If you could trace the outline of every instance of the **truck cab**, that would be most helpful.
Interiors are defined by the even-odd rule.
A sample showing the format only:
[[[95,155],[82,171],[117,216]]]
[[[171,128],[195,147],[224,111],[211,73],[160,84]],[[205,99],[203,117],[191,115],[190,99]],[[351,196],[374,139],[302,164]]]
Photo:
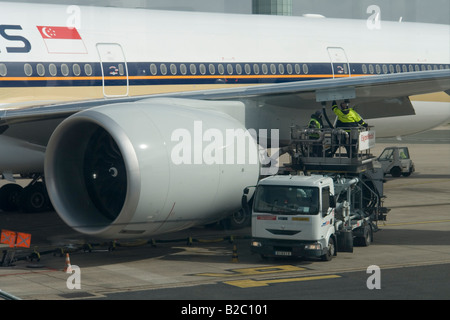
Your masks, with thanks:
[[[334,225],[334,184],[332,178],[319,175],[311,176],[274,176],[263,179],[259,182],[254,195],[252,215],[252,241],[251,252],[259,253],[262,257],[271,256],[307,256],[320,257],[324,260],[330,260],[336,254],[336,243]]]

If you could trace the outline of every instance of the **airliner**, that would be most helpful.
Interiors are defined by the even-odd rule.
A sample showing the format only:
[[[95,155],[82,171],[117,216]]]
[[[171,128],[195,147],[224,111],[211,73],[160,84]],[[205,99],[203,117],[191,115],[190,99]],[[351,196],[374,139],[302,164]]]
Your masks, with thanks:
[[[450,119],[450,26],[442,25],[382,21],[378,28],[368,28],[367,21],[320,18],[160,11],[103,7],[91,7],[1,2],[0,19],[0,172],[12,182],[19,175],[33,177],[32,184],[20,191],[13,182],[2,188],[0,198],[4,210],[17,202],[39,207],[43,202],[39,194],[44,182],[52,205],[63,221],[75,230],[89,237],[114,238],[149,237],[219,220],[240,209],[243,187],[255,184],[260,177],[261,161],[250,161],[251,155],[246,153],[242,161],[237,161],[237,147],[222,137],[251,129],[259,135],[246,141],[249,150],[259,150],[256,142],[272,139],[276,132],[278,146],[289,144],[291,126],[307,124],[312,113],[317,110],[331,111],[331,101],[348,99],[366,122],[375,127],[377,137],[400,136],[431,129]],[[195,157],[206,154],[217,155],[226,151],[228,161],[204,161]],[[174,155],[192,158],[191,162],[173,161]],[[179,146],[183,142],[192,147],[192,152]]]

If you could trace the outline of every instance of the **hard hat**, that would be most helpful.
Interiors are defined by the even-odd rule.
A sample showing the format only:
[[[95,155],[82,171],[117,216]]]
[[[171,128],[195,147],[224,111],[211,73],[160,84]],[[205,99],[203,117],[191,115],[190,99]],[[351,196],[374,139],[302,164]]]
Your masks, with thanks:
[[[343,109],[348,109],[349,107],[349,103],[347,102],[341,102],[340,106],[342,110]]]
[[[321,117],[322,116],[322,112],[319,110],[318,110],[313,114],[317,117]]]

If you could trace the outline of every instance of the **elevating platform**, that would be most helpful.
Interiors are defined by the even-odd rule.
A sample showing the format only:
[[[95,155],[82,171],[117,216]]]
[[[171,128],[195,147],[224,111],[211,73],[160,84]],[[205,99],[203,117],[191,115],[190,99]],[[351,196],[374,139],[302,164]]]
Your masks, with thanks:
[[[370,148],[375,145],[375,132],[369,128],[352,127],[332,129],[333,128],[315,129],[308,129],[296,127],[291,127],[291,148],[289,152],[292,159],[292,169],[307,172],[331,172],[354,173],[360,173],[372,168],[375,157],[370,153]]]

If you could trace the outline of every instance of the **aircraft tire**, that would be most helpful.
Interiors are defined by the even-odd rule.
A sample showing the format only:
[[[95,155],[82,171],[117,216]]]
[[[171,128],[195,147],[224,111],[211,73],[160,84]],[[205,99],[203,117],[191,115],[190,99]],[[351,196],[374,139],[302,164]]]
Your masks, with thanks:
[[[8,184],[7,184],[0,188],[0,209],[6,212],[9,212],[18,210],[18,201],[21,193],[23,189],[20,185],[12,183]]]

